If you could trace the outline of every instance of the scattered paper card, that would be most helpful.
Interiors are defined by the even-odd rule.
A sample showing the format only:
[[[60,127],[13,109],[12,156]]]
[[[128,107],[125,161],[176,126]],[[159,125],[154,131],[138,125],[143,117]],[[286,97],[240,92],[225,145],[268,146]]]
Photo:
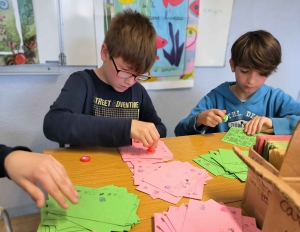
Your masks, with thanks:
[[[97,232],[124,231],[128,231],[136,224],[140,222],[139,218],[136,213],[140,201],[135,194],[127,192],[126,188],[122,188],[112,185],[99,188],[92,188],[79,186],[75,186],[79,194],[79,203],[75,205],[69,202],[69,209],[62,209],[55,200],[50,196],[45,205],[41,210],[41,222],[37,232],[56,231],[64,230],[62,232],[75,231],[93,231]]]
[[[255,218],[247,217],[242,216],[242,213],[240,208],[231,207],[215,201],[211,199],[205,202],[191,199],[188,204],[183,204],[179,207],[170,207],[167,212],[159,213],[155,213],[154,216],[155,232],[195,232],[204,231],[215,232],[224,231],[247,232],[259,232],[260,230],[256,227]]]

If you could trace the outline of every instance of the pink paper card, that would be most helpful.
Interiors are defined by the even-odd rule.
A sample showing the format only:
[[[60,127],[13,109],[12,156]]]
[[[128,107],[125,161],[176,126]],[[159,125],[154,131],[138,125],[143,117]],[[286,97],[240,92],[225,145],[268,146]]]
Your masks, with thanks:
[[[161,159],[165,158],[172,159],[173,155],[170,151],[166,146],[163,141],[159,140],[158,143],[157,147],[154,154],[148,154],[147,152],[147,148],[144,147],[142,143],[140,143],[132,142],[131,146],[120,147],[118,148],[123,160],[123,161],[127,161],[139,159]]]
[[[224,231],[229,231],[242,232],[242,226],[239,222],[239,215],[237,215],[241,212],[236,209],[230,209],[225,206],[218,203],[212,200],[208,200],[207,202],[196,201],[191,199],[189,202],[187,213],[186,215],[182,232],[207,231],[213,232]]]
[[[133,164],[129,161],[125,162],[129,168],[133,168]]]
[[[165,223],[162,218],[162,214],[160,213],[155,213],[154,215],[155,231],[159,232],[163,231],[164,232],[171,232],[167,225]]]
[[[188,163],[183,163],[179,161],[174,161],[169,163],[165,166],[159,170],[144,177],[144,181],[156,187],[177,197],[182,196],[194,185],[198,182],[198,180],[202,178],[206,172],[204,169],[198,169]]]
[[[202,198],[203,192],[205,181],[202,179],[200,179],[196,184],[196,185],[189,189],[189,191],[184,194],[184,197],[196,199],[201,200]]]
[[[167,165],[163,163],[159,163],[157,164],[153,164],[139,165],[135,165],[134,168],[134,185],[140,185],[142,182],[145,176],[149,175],[151,173],[156,171],[165,165]]]
[[[241,208],[232,207],[228,206],[226,206],[226,207],[229,212],[230,214],[231,212],[231,217],[235,220],[237,225],[242,229],[242,213]]]
[[[132,166],[141,165],[145,165],[154,163],[159,162],[162,160],[154,159],[141,159],[139,160],[133,160],[129,161],[134,165]]]
[[[171,232],[176,232],[176,231],[171,223],[169,219],[166,215],[167,212],[163,212],[163,219],[164,221],[167,225]]]
[[[171,203],[176,204],[181,200],[181,197],[176,197],[157,188],[151,185],[144,182],[143,183],[136,188],[136,189],[140,191],[148,194],[155,197],[166,201]]]
[[[170,207],[169,210],[166,214],[166,215],[173,226],[173,228],[177,231],[175,232],[180,232],[182,229],[186,214],[188,206],[188,204],[182,204],[181,206],[176,209],[178,210],[170,210]]]
[[[255,218],[252,217],[242,216],[243,232],[257,232],[261,231],[261,230],[257,228],[256,223],[256,222]]]

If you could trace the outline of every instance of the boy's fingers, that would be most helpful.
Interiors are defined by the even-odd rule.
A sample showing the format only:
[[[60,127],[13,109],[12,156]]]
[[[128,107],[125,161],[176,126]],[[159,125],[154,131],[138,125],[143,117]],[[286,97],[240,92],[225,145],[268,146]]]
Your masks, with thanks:
[[[77,202],[74,202],[74,199],[77,200],[79,200],[75,198],[77,198],[78,194],[77,190],[74,188],[73,184],[67,174],[65,169],[60,162],[53,158],[54,164],[54,166],[58,167],[62,180],[67,183],[65,184],[70,190],[70,194],[71,194],[70,198],[66,195],[71,202],[75,203]],[[65,194],[64,190],[63,193]],[[73,191],[73,195],[72,193]]]
[[[37,176],[37,181],[42,185],[45,190],[49,194],[57,201],[60,206],[64,208],[68,208],[68,205],[64,197],[59,188],[55,182],[62,183],[61,179],[57,178],[56,180],[52,178],[52,176],[47,172],[43,172],[45,173],[39,173],[38,178]]]
[[[255,117],[255,118],[251,120],[251,128],[252,129],[248,130],[248,135],[252,135],[256,133],[259,120],[259,118]]]
[[[25,190],[36,203],[37,207],[40,208],[44,205],[45,200],[44,193],[33,183],[26,179],[23,179],[19,184],[21,188]]]
[[[150,147],[151,150],[152,148],[152,150],[157,148],[158,142],[158,140],[157,140],[155,141],[154,141]]]
[[[59,169],[59,165],[58,167],[55,162],[53,166],[49,171],[49,172],[53,181],[54,181],[54,185],[58,187],[58,191],[62,193],[64,195],[73,203],[77,203],[78,201],[77,192],[73,186],[64,169],[62,170]]]

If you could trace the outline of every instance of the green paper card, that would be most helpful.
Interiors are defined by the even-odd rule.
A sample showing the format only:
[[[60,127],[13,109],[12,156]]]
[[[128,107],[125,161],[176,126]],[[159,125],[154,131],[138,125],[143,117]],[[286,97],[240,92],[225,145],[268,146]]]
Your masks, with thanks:
[[[236,145],[241,146],[248,148],[252,147],[256,142],[256,136],[259,134],[251,135],[246,135],[243,128],[231,127],[229,130],[222,139],[221,141]]]

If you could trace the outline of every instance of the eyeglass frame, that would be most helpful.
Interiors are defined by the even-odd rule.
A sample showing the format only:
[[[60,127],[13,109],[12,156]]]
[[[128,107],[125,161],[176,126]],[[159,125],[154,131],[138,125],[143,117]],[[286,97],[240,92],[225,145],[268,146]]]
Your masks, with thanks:
[[[148,80],[152,77],[150,71],[147,71],[148,75],[149,76],[146,76],[142,74],[137,74],[139,75],[134,74],[131,72],[123,69],[119,69],[114,60],[112,56],[110,56],[110,58],[112,61],[117,72],[117,74],[116,75],[120,78],[124,79],[128,79],[132,77],[133,76],[135,81],[144,81]],[[127,73],[132,75],[131,76],[126,78],[124,78],[119,76],[118,75],[119,72],[123,72]],[[140,79],[137,77],[144,77],[148,79]]]

